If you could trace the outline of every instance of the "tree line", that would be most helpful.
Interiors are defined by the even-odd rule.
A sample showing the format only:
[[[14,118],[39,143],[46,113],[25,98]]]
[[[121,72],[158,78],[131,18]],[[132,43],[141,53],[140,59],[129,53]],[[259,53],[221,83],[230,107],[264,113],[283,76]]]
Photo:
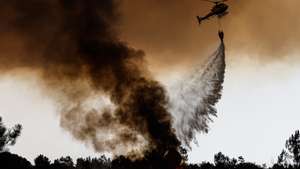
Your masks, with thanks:
[[[154,151],[146,153],[144,158],[133,161],[124,156],[119,156],[113,159],[108,158],[104,155],[97,158],[79,158],[75,160],[68,156],[56,159],[52,162],[45,155],[40,155],[35,158],[33,164],[31,163],[25,158],[9,152],[9,146],[13,146],[20,135],[21,134],[22,126],[18,124],[11,128],[7,128],[2,121],[0,116],[0,169],[296,169],[300,168],[300,135],[299,130],[296,131],[286,140],[285,147],[279,155],[276,163],[269,167],[265,165],[260,165],[250,162],[246,162],[244,158],[241,156],[237,158],[231,158],[220,152],[214,155],[214,163],[208,162],[204,162],[196,164],[188,164],[185,159],[183,163],[179,166],[174,166],[170,165],[170,160],[166,160],[166,156]]]

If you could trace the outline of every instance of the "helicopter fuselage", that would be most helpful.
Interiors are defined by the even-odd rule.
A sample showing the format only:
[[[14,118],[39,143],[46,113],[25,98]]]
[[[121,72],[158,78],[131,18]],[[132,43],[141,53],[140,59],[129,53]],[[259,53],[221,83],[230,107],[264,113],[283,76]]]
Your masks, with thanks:
[[[229,6],[223,3],[221,3],[216,5],[215,5],[211,11],[210,14],[213,15],[222,16],[226,15],[228,7]]]
[[[213,16],[218,16],[220,18],[226,15],[228,13],[227,9],[228,11],[228,5],[227,5],[224,3],[220,3],[216,4],[211,10],[210,13],[203,17],[197,16],[197,17],[199,24],[204,20],[206,20]]]

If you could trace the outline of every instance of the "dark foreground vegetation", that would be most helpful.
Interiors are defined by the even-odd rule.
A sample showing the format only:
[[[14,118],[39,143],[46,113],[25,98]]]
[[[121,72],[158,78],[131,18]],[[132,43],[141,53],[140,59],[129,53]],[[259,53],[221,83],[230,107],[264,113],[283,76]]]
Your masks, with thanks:
[[[268,169],[296,169],[300,168],[300,135],[298,130],[287,139],[285,147],[280,154],[276,163],[272,166],[268,167],[265,165],[260,165],[250,162],[246,162],[243,157],[231,158],[225,155],[220,152],[215,155],[213,163],[208,162],[204,162],[197,164],[188,164],[183,160],[180,166],[173,166],[171,163],[177,158],[173,158],[174,160],[168,160],[171,158],[157,152],[150,152],[146,154],[144,158],[140,160],[132,161],[129,158],[122,156],[112,159],[103,156],[96,158],[79,158],[74,160],[70,157],[62,157],[51,162],[46,156],[40,155],[36,157],[33,164],[32,164],[26,159],[15,154],[10,153],[8,147],[14,145],[18,136],[20,135],[22,127],[21,125],[15,125],[12,129],[7,129],[2,122],[1,116],[0,118],[0,169]]]

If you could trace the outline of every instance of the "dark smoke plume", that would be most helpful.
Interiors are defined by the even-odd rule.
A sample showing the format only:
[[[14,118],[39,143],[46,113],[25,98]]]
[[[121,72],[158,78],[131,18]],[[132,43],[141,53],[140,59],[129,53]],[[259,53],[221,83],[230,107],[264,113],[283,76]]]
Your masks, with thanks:
[[[129,47],[126,43],[119,40],[114,25],[118,21],[117,1],[108,0],[11,0],[0,0],[1,46],[0,68],[3,72],[21,68],[38,72],[50,95],[55,97],[58,101],[61,114],[61,126],[70,131],[75,138],[92,145],[99,152],[107,151],[116,154],[136,155],[140,152],[155,149],[163,151],[170,149],[176,149],[180,144],[172,128],[172,118],[167,109],[168,99],[162,86],[156,81],[151,78],[144,65],[143,59],[144,53]]]
[[[109,152],[115,155],[126,155],[133,158],[137,158],[150,152],[158,152],[165,157],[180,162],[179,154],[181,142],[187,145],[195,138],[195,132],[207,131],[211,115],[217,114],[214,106],[220,97],[224,75],[225,65],[224,44],[222,43],[218,50],[208,61],[204,69],[196,71],[191,78],[185,80],[179,93],[169,100],[164,89],[161,84],[152,78],[144,63],[144,52],[130,47],[119,39],[116,29],[119,17],[117,0],[9,0],[0,0],[0,53],[0,69],[1,73],[21,70],[17,73],[34,72],[39,76],[44,87],[46,94],[56,99],[62,127],[67,130],[77,139],[91,145],[97,152]],[[170,112],[176,114],[176,119],[172,119]],[[177,92],[171,91],[171,95]]]

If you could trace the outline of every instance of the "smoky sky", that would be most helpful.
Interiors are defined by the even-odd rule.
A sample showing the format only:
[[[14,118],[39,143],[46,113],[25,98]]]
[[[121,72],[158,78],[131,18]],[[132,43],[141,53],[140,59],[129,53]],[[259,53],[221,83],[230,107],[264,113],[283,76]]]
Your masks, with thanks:
[[[122,8],[124,15],[122,19],[122,36],[130,42],[139,47],[143,48],[148,54],[148,58],[155,68],[167,70],[170,65],[176,65],[191,64],[196,60],[200,60],[204,57],[212,50],[210,47],[215,45],[217,37],[218,24],[216,19],[211,19],[198,26],[195,16],[200,15],[206,15],[210,10],[213,4],[199,0],[179,1],[181,0],[169,1],[160,1],[134,0],[132,1],[124,1]],[[299,30],[300,26],[298,15],[298,10],[299,2],[296,0],[276,1],[270,0],[230,0],[225,3],[229,4],[229,14],[222,19],[222,27],[226,35],[226,45],[229,52],[234,52],[234,55],[228,56],[236,60],[242,55],[246,55],[253,59],[269,63],[285,57],[298,49],[298,45],[300,38]]]
[[[196,0],[185,1],[173,0],[160,1],[132,0],[128,1],[96,0],[12,0],[8,1],[0,0],[0,69],[3,73],[10,70],[19,69],[38,72],[46,89],[47,94],[57,99],[61,120],[62,127],[68,130],[76,138],[90,145],[97,151],[106,151],[118,154],[129,154],[136,151],[156,149],[165,149],[178,147],[180,143],[172,126],[173,119],[167,108],[169,99],[163,86],[151,76],[150,72],[147,68],[145,60],[149,61],[158,71],[167,70],[169,66],[189,63],[206,58],[217,42],[217,32],[219,28],[216,19],[212,19],[199,26],[194,16],[207,14],[213,4]],[[222,27],[226,36],[226,49],[230,52],[246,54],[262,61],[271,61],[280,59],[296,50],[300,38],[299,33],[298,10],[299,2],[295,0],[280,1],[264,0],[232,0],[228,1],[230,13],[222,19]],[[101,108],[96,108],[89,106],[92,99],[97,97],[97,103]]]
[[[138,156],[145,151],[156,149],[162,152],[169,149],[176,149],[181,145],[172,126],[172,118],[167,109],[168,98],[163,87],[151,77],[144,64],[144,52],[133,48],[119,39],[115,26],[118,22],[120,14],[117,9],[119,1],[105,0],[31,0],[25,1],[13,0],[11,1],[0,1],[1,45],[0,69],[2,73],[18,69],[38,72],[48,95],[56,99],[62,127],[67,130],[76,138],[92,146],[98,152],[109,152],[116,155],[123,154],[127,155]],[[91,106],[90,101],[97,101],[98,108]]]

